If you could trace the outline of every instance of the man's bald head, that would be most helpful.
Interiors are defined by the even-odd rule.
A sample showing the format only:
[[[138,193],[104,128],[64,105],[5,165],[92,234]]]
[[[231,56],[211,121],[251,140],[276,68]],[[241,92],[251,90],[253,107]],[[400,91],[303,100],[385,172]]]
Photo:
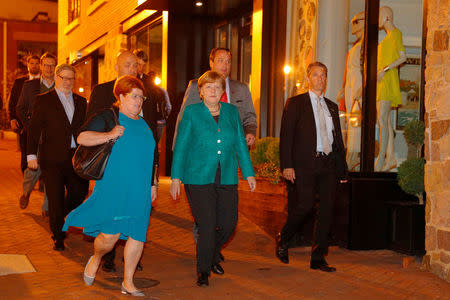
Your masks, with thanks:
[[[133,76],[137,77],[137,66],[138,68],[137,57],[130,51],[126,51],[122,52],[118,55],[116,64],[115,68],[117,72],[119,77],[127,75]]]

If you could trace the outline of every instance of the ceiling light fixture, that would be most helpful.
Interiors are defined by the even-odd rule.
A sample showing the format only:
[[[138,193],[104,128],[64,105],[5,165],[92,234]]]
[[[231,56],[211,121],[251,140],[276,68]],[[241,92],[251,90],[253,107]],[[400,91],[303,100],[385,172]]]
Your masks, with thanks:
[[[198,8],[199,7],[203,6],[203,2],[201,1],[196,1],[195,4]]]

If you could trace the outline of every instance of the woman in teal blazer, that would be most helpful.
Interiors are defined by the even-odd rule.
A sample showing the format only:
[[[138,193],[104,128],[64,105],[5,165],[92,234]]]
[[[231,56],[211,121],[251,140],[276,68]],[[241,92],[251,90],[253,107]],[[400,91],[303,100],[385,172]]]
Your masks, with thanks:
[[[197,285],[202,286],[210,284],[208,280],[211,271],[216,274],[223,275],[224,271],[220,264],[220,251],[223,245],[228,241],[236,226],[238,213],[238,161],[244,178],[248,181],[251,191],[255,190],[256,182],[238,110],[234,105],[219,101],[225,89],[225,80],[218,72],[208,71],[199,78],[198,82],[199,92],[203,102],[187,106],[179,126],[174,150],[171,175],[172,181],[170,192],[175,200],[180,193],[180,186],[183,181],[193,216],[198,227],[197,252]]]

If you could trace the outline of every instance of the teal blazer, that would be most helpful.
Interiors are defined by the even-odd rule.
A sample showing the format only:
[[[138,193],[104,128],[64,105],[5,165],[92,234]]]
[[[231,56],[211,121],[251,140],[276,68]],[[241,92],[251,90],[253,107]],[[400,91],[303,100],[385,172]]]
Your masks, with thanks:
[[[254,176],[254,173],[237,107],[231,104],[225,103],[221,103],[220,114],[218,124],[213,118],[208,108],[201,102],[186,107],[178,129],[178,134],[176,138],[172,164],[171,175],[172,179],[179,179],[185,184],[203,185],[214,183],[217,169],[219,162],[221,167],[221,184],[226,185],[238,184],[238,159],[244,179],[250,176]]]

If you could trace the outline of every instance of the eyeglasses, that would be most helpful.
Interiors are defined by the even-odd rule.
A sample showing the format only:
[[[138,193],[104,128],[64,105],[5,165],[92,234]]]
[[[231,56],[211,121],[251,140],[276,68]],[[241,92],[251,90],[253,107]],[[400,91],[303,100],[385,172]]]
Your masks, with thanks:
[[[75,77],[66,77],[59,75],[57,76],[59,77],[64,81],[68,81],[73,82],[75,79]]]
[[[147,99],[148,98],[144,96],[131,93],[127,93],[127,95],[130,95],[134,100],[139,99],[143,101],[146,101]]]

